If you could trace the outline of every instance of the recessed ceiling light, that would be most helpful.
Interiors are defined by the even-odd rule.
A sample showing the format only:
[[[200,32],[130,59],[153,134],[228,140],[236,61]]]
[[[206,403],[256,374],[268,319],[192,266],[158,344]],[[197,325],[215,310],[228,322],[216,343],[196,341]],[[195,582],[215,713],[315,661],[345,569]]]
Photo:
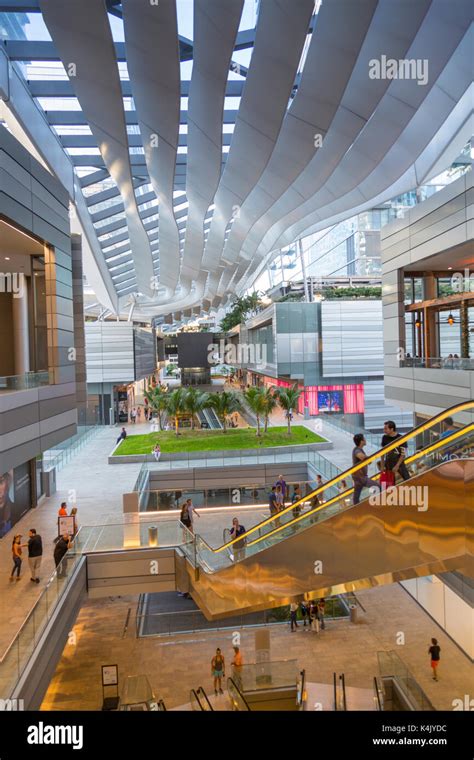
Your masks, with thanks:
[[[5,259],[7,261],[11,260],[9,259],[11,258],[6,256]]]
[[[448,267],[448,270],[452,270],[453,267]]]

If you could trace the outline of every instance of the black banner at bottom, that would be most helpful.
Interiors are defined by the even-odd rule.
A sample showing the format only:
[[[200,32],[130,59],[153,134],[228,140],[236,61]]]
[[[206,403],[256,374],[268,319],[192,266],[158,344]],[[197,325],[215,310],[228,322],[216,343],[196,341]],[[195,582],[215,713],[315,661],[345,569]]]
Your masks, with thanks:
[[[0,712],[0,760],[17,760],[32,757],[97,757],[98,752],[107,751],[107,760],[122,758],[127,751],[133,752],[133,759],[163,750],[183,753],[197,751],[230,755],[252,750],[267,756],[273,751],[279,755],[287,749],[301,754],[326,753],[337,754],[359,752],[372,757],[395,757],[407,752],[411,757],[430,758],[450,757],[461,760],[474,758],[473,712],[464,710],[449,712],[214,712],[193,712],[177,711],[153,712]]]

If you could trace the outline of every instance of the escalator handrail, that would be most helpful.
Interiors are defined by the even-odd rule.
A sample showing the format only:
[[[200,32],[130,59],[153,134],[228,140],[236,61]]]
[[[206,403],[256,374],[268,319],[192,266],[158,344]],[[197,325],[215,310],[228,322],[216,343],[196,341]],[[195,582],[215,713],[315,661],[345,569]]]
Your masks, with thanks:
[[[244,537],[249,545],[269,537],[270,533],[266,533],[257,536],[255,540],[249,542],[248,537],[255,532],[260,531],[263,526],[272,522],[289,512],[299,505],[302,505],[339,482],[347,479],[355,473],[421,433],[429,429],[455,413],[469,409],[474,409],[474,400],[456,405],[437,415],[421,425],[382,448],[359,463],[344,471],[281,511],[277,515],[273,515],[250,528],[245,534],[216,548],[211,547],[201,536],[200,539],[211,553],[219,553],[227,549],[234,543]],[[453,442],[470,430],[474,430],[474,423],[471,423],[421,450],[406,458],[405,463],[413,462],[429,452]],[[285,528],[291,525],[352,493],[354,489],[350,488],[343,492],[303,514],[282,526],[278,530]],[[373,479],[380,477],[380,473],[373,475]]]
[[[191,707],[193,703],[193,696],[201,711],[205,711],[205,708],[202,706],[201,701],[196,690],[194,688],[190,690],[190,697]]]
[[[345,676],[343,672],[341,675],[340,673],[340,679],[342,687],[343,705],[343,711],[347,711],[346,689],[345,684]]]
[[[167,709],[163,699],[161,699],[157,702],[160,711],[167,711]]]
[[[246,546],[252,546],[263,539],[267,539],[272,536],[305,519],[309,516],[321,512],[333,504],[341,501],[354,492],[352,488],[331,498],[321,504],[293,519],[263,534],[259,534],[253,541],[247,541]],[[451,436],[447,436],[419,451],[404,461],[408,464],[446,445],[467,433],[474,431],[474,423],[460,430]],[[420,473],[415,473],[405,482],[408,483],[413,478],[418,477]],[[371,478],[375,480],[380,479],[380,473],[378,473]],[[345,508],[350,509],[358,505],[351,504]],[[222,548],[212,550],[217,554]],[[279,512],[275,517],[280,517],[283,512]],[[273,522],[275,518],[266,521],[266,523]]]
[[[303,708],[304,702],[304,698],[306,682],[306,673],[305,669],[304,669],[300,671],[301,681],[301,690],[300,707]]]
[[[375,675],[373,680],[374,684],[374,689],[376,701],[377,709],[379,712],[383,711],[382,705],[380,697],[380,691],[378,683],[378,679]]]
[[[244,704],[247,711],[250,711],[250,708],[246,700],[241,691],[235,682],[233,678],[229,676],[227,680],[228,691],[230,691],[229,686],[229,684],[233,687]]]
[[[337,689],[337,681],[336,672],[333,672],[333,687],[334,707],[334,711],[338,711]]]
[[[197,690],[197,694],[202,696],[207,704],[208,708],[208,711],[214,711],[214,709],[211,703],[210,702],[208,697],[203,687],[199,686]]]

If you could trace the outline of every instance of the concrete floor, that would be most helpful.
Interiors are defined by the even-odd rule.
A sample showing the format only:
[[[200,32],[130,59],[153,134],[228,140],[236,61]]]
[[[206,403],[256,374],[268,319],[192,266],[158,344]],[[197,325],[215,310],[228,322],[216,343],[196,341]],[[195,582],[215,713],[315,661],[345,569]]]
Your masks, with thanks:
[[[366,610],[355,625],[345,621],[330,621],[325,631],[315,635],[300,626],[293,635],[286,624],[271,626],[271,660],[295,659],[299,669],[305,668],[307,681],[313,684],[332,684],[333,674],[344,673],[347,688],[371,690],[374,676],[379,674],[377,651],[394,649],[403,660],[437,709],[451,710],[453,700],[471,693],[473,687],[472,666],[469,660],[403,589],[397,584],[357,593]],[[128,675],[147,675],[157,698],[163,698],[169,710],[189,704],[189,689],[203,686],[208,694],[214,692],[209,664],[216,647],[220,647],[226,659],[229,676],[234,631],[220,631],[156,638],[136,639],[134,622],[137,599],[124,597],[86,602],[73,629],[74,634],[64,651],[42,705],[42,710],[99,710],[102,703],[101,664],[118,664],[120,685]],[[431,636],[436,636],[440,642],[442,659],[437,684],[432,680],[427,651]],[[241,629],[240,633],[243,658],[246,663],[255,662],[255,629]],[[228,709],[226,694],[217,698],[219,709]],[[397,646],[401,631],[405,636],[405,645]],[[314,700],[319,692],[312,687],[310,698]],[[125,624],[130,609],[130,623],[126,631]],[[365,702],[356,700],[356,706]]]

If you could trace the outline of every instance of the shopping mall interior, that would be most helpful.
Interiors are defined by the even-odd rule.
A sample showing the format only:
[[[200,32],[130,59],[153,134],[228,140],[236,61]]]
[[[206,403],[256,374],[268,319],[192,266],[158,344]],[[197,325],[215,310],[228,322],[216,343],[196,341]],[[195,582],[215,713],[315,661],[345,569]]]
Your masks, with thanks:
[[[474,452],[474,251],[472,3],[467,0],[0,0],[0,497],[0,709],[54,715],[133,712],[219,712],[231,731],[236,712],[334,713],[426,715],[474,711],[474,571],[473,556]]]

